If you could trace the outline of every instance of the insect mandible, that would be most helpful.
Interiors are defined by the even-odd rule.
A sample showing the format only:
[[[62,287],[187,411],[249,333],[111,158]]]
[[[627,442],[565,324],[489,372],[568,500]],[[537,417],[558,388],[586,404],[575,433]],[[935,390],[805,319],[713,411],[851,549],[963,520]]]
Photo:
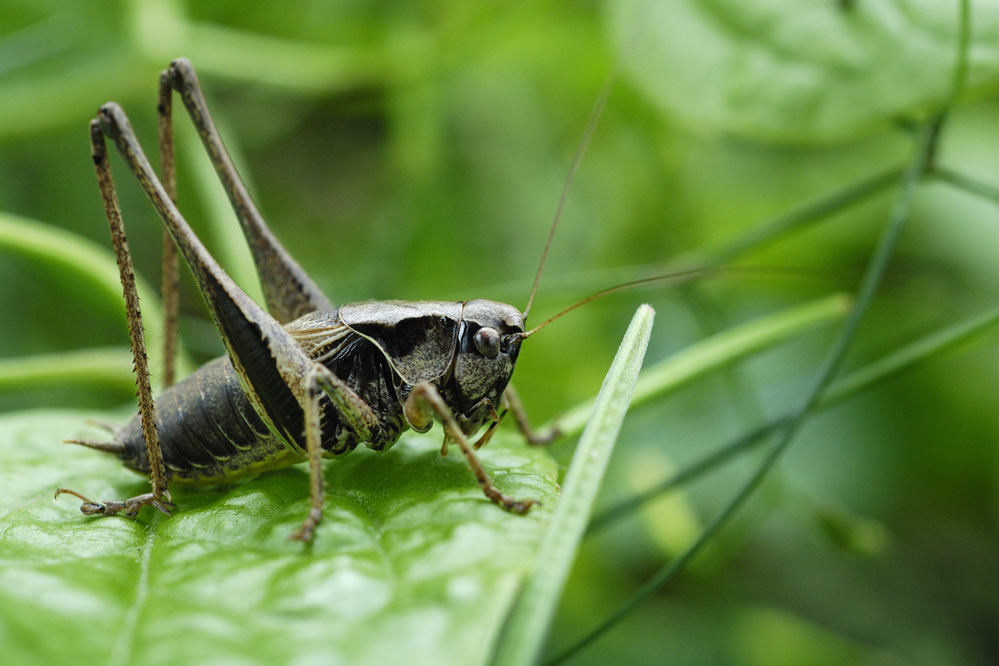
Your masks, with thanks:
[[[488,441],[503,414],[510,410],[529,443],[548,443],[557,432],[534,433],[509,381],[523,340],[531,334],[523,325],[537,286],[537,277],[526,309],[484,299],[461,302],[421,301],[380,301],[334,306],[270,232],[238,175],[216,129],[190,62],[180,57],[160,75],[159,112],[162,179],[156,176],[120,106],[112,102],[103,105],[89,125],[92,155],[123,287],[139,397],[138,415],[120,429],[112,429],[112,441],[67,440],[116,455],[129,468],[150,475],[151,491],[120,501],[96,502],[76,491],[60,487],[54,495],[68,493],[82,500],[81,511],[89,515],[137,514],[145,505],[171,512],[170,482],[211,485],[308,460],[312,508],[292,538],[310,542],[321,519],[324,495],[321,458],[346,454],[362,443],[375,450],[389,449],[407,428],[425,433],[437,419],[444,427],[443,455],[451,442],[459,447],[485,496],[504,509],[521,515],[529,511],[536,500],[509,498],[494,485],[474,452]],[[190,267],[227,352],[153,399],[133,270],[106,149],[106,138],[111,139],[160,217],[172,242]],[[264,292],[266,311],[246,295],[220,268],[177,209],[171,123],[172,93],[178,92],[233,206],[249,246]],[[176,318],[167,317],[167,340],[175,339]],[[468,439],[484,426],[488,427],[475,443]]]

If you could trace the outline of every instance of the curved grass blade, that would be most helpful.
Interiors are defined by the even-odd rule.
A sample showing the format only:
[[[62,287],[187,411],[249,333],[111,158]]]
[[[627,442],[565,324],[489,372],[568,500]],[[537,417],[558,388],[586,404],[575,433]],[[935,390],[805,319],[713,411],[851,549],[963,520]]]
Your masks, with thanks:
[[[78,274],[79,278],[91,284],[95,292],[116,310],[121,306],[121,287],[113,254],[108,249],[81,236],[60,228],[8,213],[0,212],[0,248],[46,264],[60,272]],[[144,309],[150,319],[162,318],[154,290],[148,283],[140,279],[138,285]],[[153,321],[147,327],[151,336],[157,326]]]
[[[999,327],[999,310],[992,310],[927,335],[856,371],[835,382],[823,393],[813,413],[823,410],[868,389],[898,373],[938,355],[949,352],[991,329]],[[758,445],[790,422],[792,414],[788,412],[746,433],[695,461],[652,487],[614,505],[594,517],[587,531],[588,535],[609,526],[643,506],[650,501],[730,460],[738,454]]]
[[[192,183],[196,194],[207,213],[204,218],[213,254],[227,272],[256,303],[264,305],[265,301],[259,278],[248,247],[231,204],[220,184],[210,160],[201,144],[200,139],[185,115],[179,114],[174,120],[175,135],[182,150],[180,154],[183,167],[193,174]],[[227,150],[237,165],[246,163],[241,158],[241,150],[235,132],[225,132],[225,118],[217,118],[216,122],[221,126]],[[241,168],[241,177],[251,191],[255,191],[251,169]]]
[[[256,84],[264,83],[302,94],[324,95],[333,90],[377,84],[386,71],[391,71],[380,50],[362,45],[333,46],[300,39],[283,38],[254,31],[237,29],[215,22],[196,20],[175,3],[154,3],[134,2],[134,12],[131,25],[135,42],[141,45],[142,55],[150,62],[165,62],[182,52],[196,62],[203,73],[248,80]]]
[[[110,250],[72,232],[8,213],[0,212],[0,251],[9,251],[39,262],[58,272],[75,275],[83,282],[92,285],[93,292],[108,303],[109,312],[123,312],[121,285],[114,257]],[[136,278],[143,310],[143,321],[149,349],[159,350],[162,346],[163,318],[157,291],[141,278]],[[194,367],[182,352],[177,359],[178,370],[183,374]],[[157,356],[152,358],[155,377],[161,376],[158,366],[160,360]]]
[[[667,563],[648,580],[627,602],[579,640],[553,657],[547,664],[559,664],[576,654],[602,635],[624,617],[638,604],[648,598],[674,577],[729,520],[741,508],[770,472],[818,403],[822,394],[841,365],[877,290],[909,214],[914,193],[930,159],[939,136],[940,123],[938,118],[923,128],[916,154],[907,168],[901,190],[861,281],[856,301],[840,334],[835,341],[805,398],[793,412],[790,420],[781,430],[780,439],[768,452],[751,476],[718,514],[708,524],[693,544],[679,557]]]
[[[577,447],[566,476],[561,495],[536,556],[535,566],[527,579],[499,637],[492,663],[496,666],[520,666],[536,662],[540,655],[548,629],[592,509],[593,503],[628,407],[649,341],[654,315],[652,307],[643,304],[636,312],[597,397],[592,415]]]
[[[104,385],[121,388],[125,391],[134,390],[135,379],[131,369],[131,351],[126,347],[109,347],[85,349],[47,354],[35,354],[30,356],[0,359],[0,391],[22,390],[34,386],[59,384]]]

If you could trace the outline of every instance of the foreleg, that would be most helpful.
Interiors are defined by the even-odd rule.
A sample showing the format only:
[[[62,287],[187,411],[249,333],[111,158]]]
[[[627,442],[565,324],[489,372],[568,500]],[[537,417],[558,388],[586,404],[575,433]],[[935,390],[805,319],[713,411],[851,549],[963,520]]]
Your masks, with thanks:
[[[455,419],[451,410],[434,386],[428,382],[421,382],[415,386],[407,398],[405,406],[406,416],[410,423],[423,423],[432,415],[443,423],[446,435],[460,447],[470,468],[484,493],[490,500],[511,512],[525,515],[537,501],[532,499],[524,500],[516,500],[505,495],[495,486],[475,454],[471,445]]]

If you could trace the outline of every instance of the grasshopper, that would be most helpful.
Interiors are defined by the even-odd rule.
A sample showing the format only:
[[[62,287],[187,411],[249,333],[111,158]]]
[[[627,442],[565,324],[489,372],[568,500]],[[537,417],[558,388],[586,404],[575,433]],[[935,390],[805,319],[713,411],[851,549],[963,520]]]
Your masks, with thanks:
[[[503,509],[525,515],[537,501],[507,497],[493,483],[474,452],[490,439],[502,416],[510,410],[529,443],[542,445],[555,437],[555,429],[543,434],[533,432],[510,380],[523,340],[535,332],[524,328],[547,252],[546,247],[526,310],[481,298],[465,302],[415,301],[363,302],[335,307],[268,229],[240,178],[215,127],[192,65],[184,58],[174,60],[159,78],[159,114],[162,179],[155,174],[123,110],[112,101],[103,105],[89,125],[92,156],[122,282],[139,398],[138,414],[121,429],[110,428],[113,441],[67,440],[118,456],[129,469],[150,475],[151,491],[120,501],[96,502],[74,490],[59,488],[54,495],[66,493],[82,500],[81,511],[88,515],[136,514],[148,505],[168,514],[173,508],[168,483],[212,485],[305,461],[309,465],[311,509],[293,538],[309,543],[322,517],[324,491],[320,459],[348,453],[362,443],[377,451],[389,449],[407,428],[425,433],[437,419],[444,426],[443,456],[451,443],[457,444],[485,495]],[[107,154],[106,138],[115,145],[165,226],[164,255],[176,248],[190,267],[227,352],[172,386],[172,350],[176,334],[176,269],[164,271],[164,302],[175,304],[167,309],[167,388],[153,400],[133,267]],[[174,92],[179,94],[236,213],[262,283],[266,312],[229,278],[194,233],[176,206],[171,107]],[[485,425],[487,430],[474,443],[468,439]]]

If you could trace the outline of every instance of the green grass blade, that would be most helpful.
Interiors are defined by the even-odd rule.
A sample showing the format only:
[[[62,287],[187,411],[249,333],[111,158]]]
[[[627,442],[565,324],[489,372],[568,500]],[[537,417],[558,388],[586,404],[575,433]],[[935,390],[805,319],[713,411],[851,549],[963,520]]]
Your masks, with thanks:
[[[32,386],[78,384],[94,385],[99,384],[127,389],[134,388],[135,379],[131,369],[131,353],[128,347],[111,347],[77,350],[73,351],[0,359],[0,391],[23,390]]]
[[[866,366],[853,372],[832,384],[823,394],[813,413],[823,410],[872,387],[896,374],[934,357],[951,351],[993,328],[999,328],[999,310],[992,310],[927,335]],[[652,487],[617,503],[595,516],[586,533],[591,534],[613,524],[652,500],[724,463],[737,455],[762,443],[770,436],[789,423],[793,415],[788,412],[761,425],[701,457]]]
[[[692,380],[730,364],[760,350],[788,339],[813,327],[841,319],[849,309],[850,299],[842,294],[836,294],[812,302],[797,306],[741,324],[692,345],[642,372],[636,385],[632,401],[632,407],[666,394]],[[588,422],[594,403],[589,401],[571,409],[557,420],[560,431],[569,436],[579,433]]]
[[[36,261],[54,271],[77,275],[82,282],[90,284],[100,300],[106,300],[109,312],[125,313],[121,285],[117,266],[111,250],[69,231],[8,213],[0,212],[0,250],[14,253]],[[147,348],[153,364],[152,371],[155,377],[161,376],[159,368],[163,331],[163,315],[156,289],[137,276],[137,287],[141,303]],[[178,370],[183,374],[193,369],[191,363],[181,352],[177,360]]]
[[[195,175],[192,180],[196,194],[204,207],[206,232],[202,237],[212,249],[212,253],[229,275],[252,300],[265,307],[265,301],[261,285],[248,244],[245,240],[233,208],[205,151],[197,134],[188,122],[186,116],[175,120],[177,141],[182,147],[182,165]],[[225,132],[224,118],[215,120],[221,126],[227,150],[237,165],[241,163],[239,141],[234,132]],[[251,192],[255,190],[250,175],[250,168],[239,169],[242,179]]]
[[[81,112],[85,113],[95,106],[93,93],[107,85],[107,81],[115,81],[120,91],[129,91],[115,96],[122,102],[132,93],[147,83],[148,72],[144,63],[129,57],[118,48],[108,48],[96,56],[80,55],[79,59],[57,76],[9,80],[0,83],[0,136],[5,138],[29,135],[81,121]],[[85,128],[85,121],[80,126]]]
[[[850,397],[897,373],[938,354],[948,352],[993,328],[999,324],[999,309],[993,309],[929,334],[856,371],[837,381],[823,393],[817,407],[826,408]]]
[[[94,292],[107,302],[111,311],[123,310],[122,291],[114,256],[109,249],[69,231],[33,220],[0,211],[0,250],[12,252],[47,265],[57,272],[78,274],[79,278],[92,285]],[[151,319],[162,319],[162,314],[155,296],[156,291],[140,277],[137,281],[144,312]],[[152,335],[155,324],[147,327]]]
[[[548,629],[585,528],[604,472],[629,404],[648,344],[654,316],[652,308],[646,305],[639,308],[631,323],[597,397],[592,416],[582,436],[569,468],[557,506],[537,554],[536,563],[524,586],[499,638],[493,666],[519,666],[536,662],[540,654]]]
[[[971,39],[971,13],[970,0],[959,0],[959,26],[956,61],[952,77],[950,97],[947,101],[947,106],[951,106],[956,103],[966,86],[969,56],[968,52]]]
[[[795,409],[788,423],[783,426],[779,440],[768,452],[751,476],[718,514],[708,524],[692,545],[680,556],[664,565],[622,606],[614,611],[603,621],[574,644],[557,654],[548,664],[560,664],[589,645],[621,620],[638,604],[647,599],[670,580],[719,532],[745,503],[766,477],[793,440],[841,365],[877,290],[909,215],[915,190],[929,160],[938,137],[939,121],[932,123],[923,129],[916,155],[907,168],[900,193],[893,207],[890,219],[878,240],[877,245],[864,273],[858,292],[855,305],[800,406]]]

